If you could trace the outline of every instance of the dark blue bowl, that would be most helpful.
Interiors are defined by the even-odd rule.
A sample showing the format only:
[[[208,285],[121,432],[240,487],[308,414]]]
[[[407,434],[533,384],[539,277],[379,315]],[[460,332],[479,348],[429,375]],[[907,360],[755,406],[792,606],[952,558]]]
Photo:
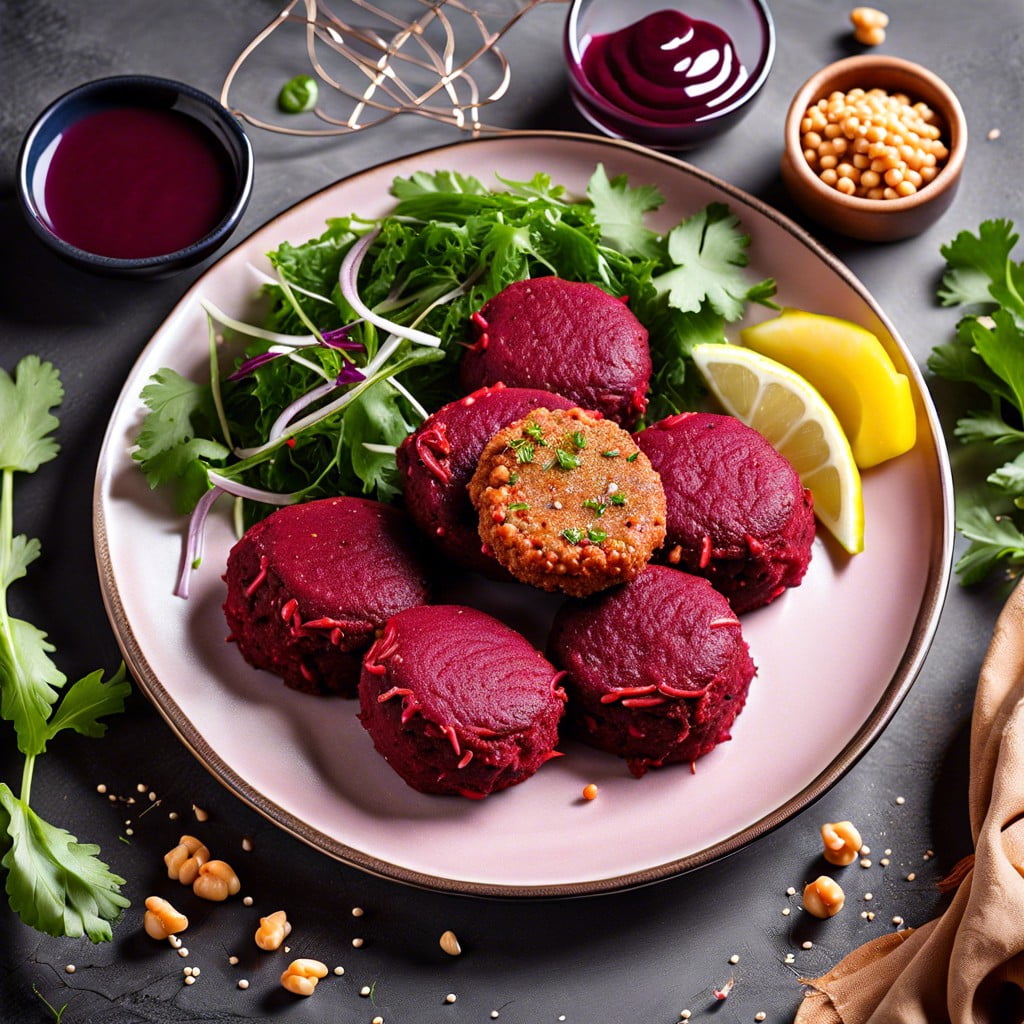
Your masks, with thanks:
[[[142,75],[123,75],[92,81],[72,89],[49,105],[32,124],[22,144],[18,160],[18,199],[31,228],[38,238],[59,255],[84,270],[116,276],[161,276],[180,271],[203,260],[221,246],[236,228],[249,202],[253,180],[253,157],[250,142],[236,118],[214,98],[182,82]],[[118,108],[141,108],[185,115],[204,129],[203,136],[226,170],[225,200],[219,221],[201,237],[173,251],[128,258],[104,255],[73,245],[58,234],[47,215],[44,190],[50,159],[64,132],[85,117]]]

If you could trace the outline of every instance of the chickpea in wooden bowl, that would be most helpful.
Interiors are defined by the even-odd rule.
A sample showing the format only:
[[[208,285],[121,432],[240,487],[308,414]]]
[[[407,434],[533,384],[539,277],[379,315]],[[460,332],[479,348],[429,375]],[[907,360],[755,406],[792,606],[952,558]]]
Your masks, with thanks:
[[[868,241],[892,241],[917,234],[934,222],[950,206],[958,185],[967,145],[967,125],[960,103],[950,88],[931,71],[913,62],[892,56],[872,54],[847,58],[828,65],[810,77],[794,97],[786,117],[782,177],[791,196],[807,215],[840,234]]]

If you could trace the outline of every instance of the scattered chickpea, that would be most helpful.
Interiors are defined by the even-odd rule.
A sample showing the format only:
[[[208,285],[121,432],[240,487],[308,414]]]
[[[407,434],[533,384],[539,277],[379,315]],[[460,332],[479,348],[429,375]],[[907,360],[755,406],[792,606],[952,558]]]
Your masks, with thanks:
[[[841,910],[845,902],[845,896],[841,887],[833,880],[826,876],[821,876],[806,886],[803,893],[803,904],[805,909],[814,916],[822,919],[832,917]]]
[[[872,46],[880,45],[885,39],[885,30],[889,23],[889,16],[880,10],[869,7],[858,7],[851,10],[849,17],[854,29],[854,38],[863,45]]]
[[[178,911],[165,899],[151,895],[145,900],[144,929],[151,938],[163,940],[188,928],[188,920],[186,916]]]
[[[235,894],[240,890],[240,882],[236,874],[229,864],[221,860],[211,860],[200,867],[198,876],[193,883],[193,890],[196,896],[210,901],[222,901]]]
[[[446,930],[440,937],[439,944],[442,950],[447,954],[451,956],[457,956],[461,954],[461,946],[454,932],[450,930]]]
[[[297,995],[308,996],[312,994],[316,987],[319,980],[328,974],[328,969],[325,964],[315,959],[301,958],[291,962],[281,976],[281,985],[287,990]]]
[[[287,919],[285,911],[281,910],[260,918],[260,925],[256,932],[254,937],[256,945],[264,950],[271,951],[278,950],[292,930],[292,925]]]
[[[862,846],[862,841],[860,833],[852,823],[847,821],[822,824],[820,829],[823,845],[823,855],[826,861],[834,865],[843,866],[851,864],[856,858]]]
[[[204,822],[208,820],[209,816],[208,812],[204,809],[194,804],[192,804],[192,811],[197,821]]]
[[[192,885],[198,876],[201,866],[209,861],[210,853],[207,847],[196,837],[189,835],[182,835],[179,840],[179,844],[164,856],[164,861],[167,867],[169,878],[180,882],[184,885]]]
[[[801,148],[809,166],[825,184],[858,198],[896,198],[913,194],[934,177],[949,155],[936,113],[924,102],[912,103],[907,95],[901,93],[889,94],[883,89],[854,88],[847,92],[835,91],[809,107],[801,121]]]

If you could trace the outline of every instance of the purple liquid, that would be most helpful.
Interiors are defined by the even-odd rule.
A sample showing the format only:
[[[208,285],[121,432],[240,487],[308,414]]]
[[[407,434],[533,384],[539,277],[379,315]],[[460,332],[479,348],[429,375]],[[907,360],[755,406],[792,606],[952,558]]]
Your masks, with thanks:
[[[114,258],[145,258],[167,254],[187,247],[210,233],[223,217],[231,201],[232,174],[211,132],[192,118],[172,110],[124,107],[96,112],[71,125],[61,136],[46,173],[44,189],[45,212],[50,227],[62,240],[91,253]]]
[[[728,35],[714,23],[692,18],[677,10],[661,10],[615,32],[592,36],[582,55],[582,71],[592,86],[606,101],[624,111],[651,122],[669,124],[696,120],[714,112],[740,91],[748,76]]]

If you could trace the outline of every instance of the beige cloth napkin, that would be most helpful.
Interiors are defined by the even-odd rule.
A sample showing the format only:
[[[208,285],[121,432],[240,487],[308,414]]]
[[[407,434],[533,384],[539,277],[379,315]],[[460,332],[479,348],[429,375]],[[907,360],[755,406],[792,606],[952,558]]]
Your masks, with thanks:
[[[809,989],[794,1024],[998,1024],[1024,1020],[1021,997],[1024,992],[1024,586],[1017,585],[1000,614],[979,678],[971,730],[969,807],[975,854],[947,910],[938,918],[918,928],[887,934],[853,951],[825,976],[803,980]],[[1016,1004],[1016,1010],[1006,1011],[1007,1004]]]

